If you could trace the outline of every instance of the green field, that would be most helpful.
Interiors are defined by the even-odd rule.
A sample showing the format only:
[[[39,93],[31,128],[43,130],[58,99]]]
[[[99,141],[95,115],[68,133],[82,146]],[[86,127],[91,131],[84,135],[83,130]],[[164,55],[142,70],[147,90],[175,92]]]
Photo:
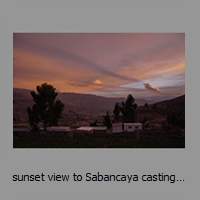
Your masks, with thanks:
[[[181,135],[163,134],[143,134],[139,136],[141,137],[136,137],[135,134],[131,133],[106,134],[105,133],[91,134],[90,135],[86,134],[75,134],[71,137],[66,135],[63,133],[28,133],[30,134],[24,133],[13,133],[13,148],[185,148],[185,136]]]

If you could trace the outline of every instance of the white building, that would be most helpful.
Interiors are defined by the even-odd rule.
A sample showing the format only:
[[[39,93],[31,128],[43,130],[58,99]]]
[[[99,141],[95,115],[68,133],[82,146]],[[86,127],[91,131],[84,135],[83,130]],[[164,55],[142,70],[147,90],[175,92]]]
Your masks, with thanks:
[[[124,123],[124,131],[130,132],[134,132],[136,130],[142,130],[142,123]]]
[[[76,129],[77,134],[78,133],[96,133],[107,132],[107,127],[104,126],[100,126],[88,127],[83,126]]]
[[[113,124],[112,125],[112,131],[113,133],[117,133],[122,132],[122,123],[115,123]]]
[[[85,127],[83,126],[76,129],[77,134],[78,133],[92,133],[93,131],[93,127]]]
[[[93,130],[94,133],[98,133],[101,132],[99,133],[103,132],[107,132],[107,127],[105,126],[95,126],[94,125]]]

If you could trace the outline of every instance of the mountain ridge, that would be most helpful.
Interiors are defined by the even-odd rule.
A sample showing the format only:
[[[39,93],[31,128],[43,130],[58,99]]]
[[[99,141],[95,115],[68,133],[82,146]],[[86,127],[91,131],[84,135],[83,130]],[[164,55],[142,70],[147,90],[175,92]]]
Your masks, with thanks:
[[[100,119],[105,115],[108,110],[111,116],[112,116],[115,103],[123,101],[127,99],[125,98],[105,97],[92,94],[84,94],[68,92],[58,92],[57,98],[61,100],[65,105],[63,112],[63,116],[62,120],[66,124],[71,124],[71,121],[75,123],[81,121],[90,121]],[[33,101],[30,93],[32,90],[17,88],[13,88],[13,101],[14,99],[13,108],[13,117],[14,121],[21,121],[28,122],[27,108],[32,106],[34,102]],[[136,105],[137,103],[139,108],[140,107],[145,104],[147,104],[152,108],[155,102],[144,99],[139,99],[135,98]],[[155,112],[160,114],[159,112],[155,111]],[[165,101],[170,101],[169,99]],[[160,105],[158,103],[158,108]]]

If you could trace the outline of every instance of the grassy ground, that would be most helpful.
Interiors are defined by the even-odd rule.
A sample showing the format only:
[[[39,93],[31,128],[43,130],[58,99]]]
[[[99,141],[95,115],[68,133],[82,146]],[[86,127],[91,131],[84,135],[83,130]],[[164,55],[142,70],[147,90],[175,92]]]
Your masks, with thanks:
[[[61,133],[54,134],[56,133],[13,133],[13,147],[16,148],[185,148],[185,136],[180,135],[164,134],[143,134],[139,137],[136,137],[134,133],[103,134],[93,134],[89,135],[85,134],[76,134],[72,137],[67,136]]]

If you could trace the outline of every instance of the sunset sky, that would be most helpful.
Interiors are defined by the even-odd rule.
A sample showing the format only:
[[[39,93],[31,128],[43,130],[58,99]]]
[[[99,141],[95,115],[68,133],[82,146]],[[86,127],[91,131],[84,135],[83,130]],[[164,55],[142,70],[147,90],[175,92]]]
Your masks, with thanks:
[[[13,87],[35,90],[37,85],[40,85],[45,82],[51,84],[60,92],[65,92],[86,93],[109,97],[126,97],[129,93],[138,98],[146,98],[154,96],[165,96],[176,97],[185,94],[185,33],[90,33],[13,33]]]

